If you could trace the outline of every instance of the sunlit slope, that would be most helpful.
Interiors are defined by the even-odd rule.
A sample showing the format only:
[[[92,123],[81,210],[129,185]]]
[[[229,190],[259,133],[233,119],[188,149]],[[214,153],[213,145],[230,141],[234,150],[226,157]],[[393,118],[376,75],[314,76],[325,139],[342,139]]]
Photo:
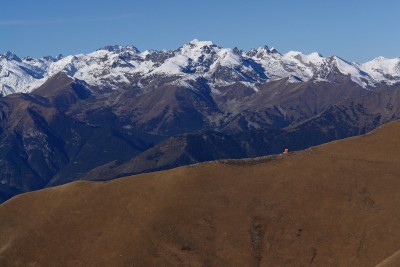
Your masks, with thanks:
[[[167,171],[138,175],[102,183],[78,182],[17,196],[0,206],[0,266],[375,266],[400,249],[400,122],[395,122],[384,126],[367,135],[330,143],[292,154],[260,159],[214,162],[178,168]]]

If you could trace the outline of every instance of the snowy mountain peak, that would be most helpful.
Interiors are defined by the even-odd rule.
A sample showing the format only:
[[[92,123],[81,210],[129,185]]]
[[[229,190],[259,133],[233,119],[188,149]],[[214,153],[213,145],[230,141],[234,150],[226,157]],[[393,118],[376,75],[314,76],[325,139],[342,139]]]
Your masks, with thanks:
[[[44,56],[43,58],[44,60],[49,61],[55,62],[64,58],[65,57],[61,54],[60,54],[56,56]],[[28,57],[26,58],[30,58],[32,57]]]
[[[11,51],[7,51],[7,52],[1,55],[0,57],[1,59],[12,60],[16,61],[21,62],[21,58],[18,57],[15,53]]]
[[[238,82],[257,91],[256,84],[277,80],[284,79],[291,83],[310,81],[321,82],[335,82],[351,81],[365,88],[372,88],[382,83],[389,85],[400,83],[400,58],[387,59],[383,57],[379,57],[363,64],[351,63],[336,56],[324,57],[317,52],[306,54],[296,51],[291,51],[284,54],[279,53],[276,49],[265,46],[245,52],[237,48],[223,48],[210,41],[200,41],[195,39],[174,50],[147,50],[141,53],[135,46],[105,46],[91,53],[76,55],[38,58],[30,57],[20,58],[12,52],[8,52],[0,56],[0,94],[5,95],[16,92],[29,92],[41,85],[50,77],[61,71],[100,89],[113,89],[139,87],[155,79],[176,85],[188,85],[192,81],[200,78],[207,81],[210,86],[215,89],[221,86],[228,86]]]
[[[386,83],[390,84],[394,84],[400,82],[400,58],[396,58],[390,59],[383,57],[378,57],[370,61],[360,65],[360,69],[368,73],[377,81]]]
[[[267,51],[270,53],[279,53],[279,51],[273,47],[272,47]]]
[[[113,45],[111,46],[104,46],[98,49],[98,51],[101,50],[105,50],[109,52],[117,53],[128,52],[132,52],[136,54],[140,53],[140,52],[136,47],[132,46],[125,46],[117,45]]]
[[[313,52],[308,55],[315,58],[323,58],[323,56],[318,52]]]
[[[358,68],[358,66],[352,63],[350,63],[339,57],[333,55],[332,59],[334,62],[337,68],[342,74],[346,75],[350,75],[352,81],[353,81],[363,87],[365,87],[370,86],[374,84],[374,81],[372,77],[367,73]]]
[[[308,55],[301,53],[303,52],[295,51],[290,51],[283,55],[284,59],[294,63],[300,64],[311,65],[322,65],[327,59],[323,57],[318,53],[314,52]]]
[[[281,54],[273,47],[270,48],[266,45],[263,46],[256,49],[254,49],[254,48],[247,52],[246,54],[251,57],[255,57],[259,58],[268,57],[268,55],[273,54]]]
[[[262,55],[269,54],[270,50],[270,49],[267,45],[263,45],[265,46],[259,47],[256,51],[256,55]]]
[[[263,46],[259,48],[258,49],[258,50],[262,50],[267,52],[271,49],[266,45]]]
[[[199,41],[198,39],[194,39],[192,40],[187,44],[193,45],[197,47],[209,46],[213,46],[214,45],[212,41]]]

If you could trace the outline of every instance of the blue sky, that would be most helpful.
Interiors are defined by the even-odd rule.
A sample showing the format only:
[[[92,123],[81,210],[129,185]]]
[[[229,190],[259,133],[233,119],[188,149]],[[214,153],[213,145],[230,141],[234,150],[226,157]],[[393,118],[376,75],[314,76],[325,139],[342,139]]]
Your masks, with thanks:
[[[293,49],[307,53],[317,51],[325,56],[336,55],[351,61],[364,62],[377,56],[400,57],[400,1],[390,0],[373,1],[347,0],[326,1],[318,0],[281,0],[277,1],[261,0],[232,1],[216,0],[167,0],[128,1],[124,0],[103,1],[81,0],[58,1],[42,0],[2,0],[0,16],[0,53],[10,50],[21,56],[31,55],[36,56],[63,54],[88,53],[106,44],[132,44],[141,50],[152,49],[169,49],[176,48],[193,39],[208,40],[225,47],[238,47],[245,50],[264,45],[273,46],[283,53]]]

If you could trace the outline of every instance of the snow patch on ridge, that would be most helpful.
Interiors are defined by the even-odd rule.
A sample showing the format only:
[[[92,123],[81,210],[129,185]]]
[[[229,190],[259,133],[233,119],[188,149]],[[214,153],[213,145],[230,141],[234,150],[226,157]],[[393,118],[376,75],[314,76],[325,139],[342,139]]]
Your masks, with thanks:
[[[247,82],[239,82],[241,83],[247,87],[251,88],[252,89],[256,92],[260,91],[259,90],[256,85],[255,83]]]
[[[367,73],[376,80],[380,82],[384,82],[390,84],[394,84],[400,82],[400,57],[391,59],[386,58],[382,57],[378,57],[370,61],[360,65],[360,69]]]
[[[188,57],[182,55],[178,55],[174,57],[166,60],[166,62],[152,72],[153,73],[175,74],[183,74],[182,69],[188,65]]]
[[[221,49],[218,54],[219,58],[219,63],[221,66],[228,67],[235,67],[241,64],[240,58],[239,55],[235,54],[232,49]]]
[[[373,83],[370,81],[370,77],[366,74],[363,74],[357,67],[345,61],[340,58],[335,56],[334,59],[336,63],[338,70],[345,75],[350,75],[352,80],[353,81],[363,87],[367,87],[368,86],[370,82]]]

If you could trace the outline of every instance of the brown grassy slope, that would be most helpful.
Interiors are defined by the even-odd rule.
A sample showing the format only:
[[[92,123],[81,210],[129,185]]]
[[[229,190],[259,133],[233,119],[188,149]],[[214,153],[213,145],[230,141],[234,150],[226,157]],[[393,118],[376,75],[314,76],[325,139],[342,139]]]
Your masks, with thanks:
[[[78,182],[58,187],[20,195],[0,206],[0,266],[374,266],[400,249],[400,121],[386,125],[370,134],[331,143],[285,156],[252,160],[215,162],[179,168],[167,171],[139,175],[102,183]]]
[[[400,251],[397,251],[392,255],[376,266],[377,267],[396,267],[400,266]]]

